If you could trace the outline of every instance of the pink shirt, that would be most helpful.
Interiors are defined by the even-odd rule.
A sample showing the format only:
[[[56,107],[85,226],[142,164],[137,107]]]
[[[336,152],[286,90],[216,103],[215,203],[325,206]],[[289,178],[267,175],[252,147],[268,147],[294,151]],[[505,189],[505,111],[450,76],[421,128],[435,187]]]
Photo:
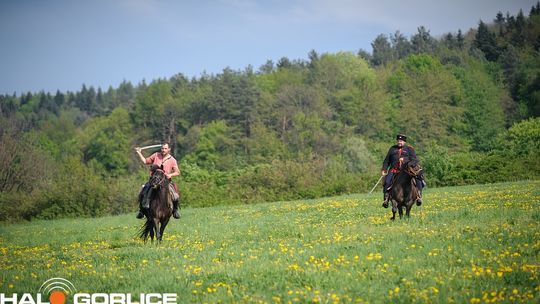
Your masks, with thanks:
[[[170,155],[169,154],[166,158],[164,162],[163,160],[163,156],[160,152],[156,152],[149,157],[144,160],[146,160],[146,164],[154,164],[160,167],[163,165],[163,169],[165,173],[169,174],[173,172],[173,168],[177,168],[178,172],[180,172],[179,171],[176,159]]]

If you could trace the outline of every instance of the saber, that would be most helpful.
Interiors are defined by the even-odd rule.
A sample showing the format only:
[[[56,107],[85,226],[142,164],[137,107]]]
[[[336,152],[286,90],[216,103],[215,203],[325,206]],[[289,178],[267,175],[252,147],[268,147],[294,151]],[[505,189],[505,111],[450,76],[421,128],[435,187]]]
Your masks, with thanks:
[[[381,175],[381,176],[375,185],[371,190],[369,193],[370,195],[373,191],[377,186],[383,177],[387,175]],[[390,167],[389,165],[386,169],[387,174],[389,172],[387,171],[391,168]]]
[[[370,195],[373,191],[377,186],[383,177],[383,175],[381,175],[381,176],[375,185],[371,190],[369,193]]]
[[[163,145],[159,144],[156,144],[158,145],[153,145],[142,147],[139,149],[144,150],[154,148],[160,147]]]

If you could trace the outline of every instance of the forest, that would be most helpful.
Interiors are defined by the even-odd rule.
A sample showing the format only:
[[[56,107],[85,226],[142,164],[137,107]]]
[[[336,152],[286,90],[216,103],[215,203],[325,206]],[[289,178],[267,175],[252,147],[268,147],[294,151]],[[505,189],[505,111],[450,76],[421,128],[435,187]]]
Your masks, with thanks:
[[[176,180],[181,192],[181,207],[200,207],[304,199],[369,191],[379,177],[383,158],[398,133],[406,133],[425,170],[428,187],[488,183],[539,178],[540,156],[540,1],[526,14],[521,11],[516,16],[500,12],[490,21],[480,21],[477,27],[464,32],[458,30],[435,38],[423,25],[409,38],[399,32],[378,35],[372,42],[372,51],[325,53],[310,51],[306,59],[282,58],[276,62],[269,60],[257,69],[249,65],[243,70],[224,69],[221,73],[188,78],[180,73],[170,78],[135,84],[125,81],[115,88],[102,89],[84,85],[76,92],[32,92],[0,96],[0,221],[12,221],[35,218],[88,217],[134,212],[137,208],[136,197],[141,186],[148,178],[148,171],[137,158],[134,147],[169,142],[180,167],[181,177]]]

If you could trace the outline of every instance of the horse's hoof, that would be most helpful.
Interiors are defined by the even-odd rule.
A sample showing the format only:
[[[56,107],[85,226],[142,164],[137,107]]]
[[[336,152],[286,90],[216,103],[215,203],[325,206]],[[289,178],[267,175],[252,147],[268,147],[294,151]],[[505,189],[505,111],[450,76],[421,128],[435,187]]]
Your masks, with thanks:
[[[422,200],[417,200],[416,203],[417,206],[421,206],[422,204]]]
[[[173,217],[176,219],[180,219],[180,215],[177,210],[173,210]]]
[[[388,208],[388,202],[383,202],[382,206],[385,208]]]
[[[137,219],[141,219],[144,218],[144,214],[143,213],[139,211],[137,215],[136,216]]]

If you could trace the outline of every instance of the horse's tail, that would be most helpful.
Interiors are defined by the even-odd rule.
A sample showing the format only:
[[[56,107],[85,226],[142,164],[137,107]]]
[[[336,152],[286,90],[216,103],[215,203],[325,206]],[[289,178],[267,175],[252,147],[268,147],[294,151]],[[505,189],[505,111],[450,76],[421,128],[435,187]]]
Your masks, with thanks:
[[[139,233],[139,238],[143,239],[146,243],[147,240],[149,235],[153,233],[154,225],[154,223],[151,217],[147,217],[146,220],[146,221],[141,227]]]

